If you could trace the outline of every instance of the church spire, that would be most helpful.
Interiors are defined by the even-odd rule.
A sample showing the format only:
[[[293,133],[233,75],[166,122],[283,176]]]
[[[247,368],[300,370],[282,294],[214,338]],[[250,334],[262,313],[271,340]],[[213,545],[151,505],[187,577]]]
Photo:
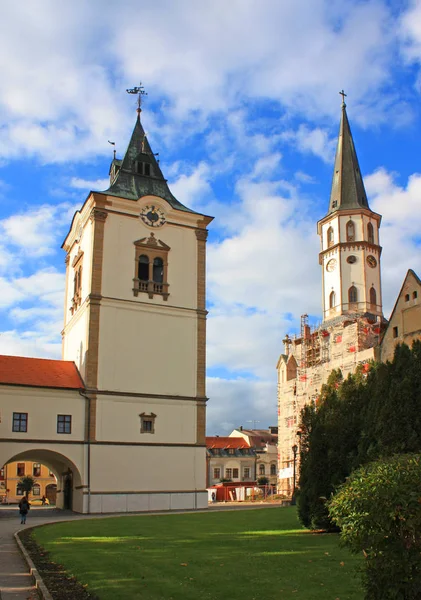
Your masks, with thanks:
[[[154,153],[152,151],[141,122],[140,115],[142,111],[141,106],[142,96],[146,94],[141,86],[126,90],[129,94],[138,94],[137,111],[137,117],[129,144],[122,160],[114,158],[110,168],[110,186],[104,193],[110,195],[137,201],[139,198],[150,195],[165,199],[174,209],[189,212],[193,212],[176,199],[171,192]]]
[[[364,208],[369,209],[368,202],[354,145],[351,131],[347,115],[345,99],[346,94],[342,90],[342,112],[335,161],[328,215],[339,210]]]

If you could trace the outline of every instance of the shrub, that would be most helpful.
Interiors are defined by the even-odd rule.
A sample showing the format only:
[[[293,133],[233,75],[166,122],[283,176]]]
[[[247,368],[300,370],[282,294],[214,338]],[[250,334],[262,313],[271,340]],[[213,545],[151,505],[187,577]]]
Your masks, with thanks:
[[[359,469],[353,473],[328,504],[331,519],[340,526],[342,542],[354,553],[363,552],[365,559],[362,570],[367,600],[421,600],[421,457],[417,454],[406,454],[378,460]]]
[[[35,480],[32,476],[28,475],[21,477],[19,481],[19,487],[26,493],[24,494],[29,494],[32,490],[35,484]]]

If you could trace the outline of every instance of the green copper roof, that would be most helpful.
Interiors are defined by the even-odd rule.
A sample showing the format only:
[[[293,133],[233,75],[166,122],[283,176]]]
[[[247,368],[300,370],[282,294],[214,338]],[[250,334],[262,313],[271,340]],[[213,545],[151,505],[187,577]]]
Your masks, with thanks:
[[[126,152],[122,160],[114,159],[112,165],[119,169],[109,188],[103,192],[113,196],[134,200],[147,195],[153,195],[164,199],[175,209],[188,212],[193,212],[178,201],[171,192],[148,142],[140,120],[139,112],[136,123]]]
[[[368,202],[354,145],[346,110],[346,106],[344,102],[342,108],[342,114],[337,148],[328,214],[340,210],[364,208],[369,209]]]

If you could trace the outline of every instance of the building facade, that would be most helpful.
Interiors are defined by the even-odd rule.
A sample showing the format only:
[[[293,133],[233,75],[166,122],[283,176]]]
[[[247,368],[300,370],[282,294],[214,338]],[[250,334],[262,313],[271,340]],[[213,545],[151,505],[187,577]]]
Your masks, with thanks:
[[[81,209],[76,212],[63,245],[66,256],[66,284],[62,351],[63,363],[73,365],[81,380],[77,389],[50,388],[49,394],[64,399],[59,413],[71,417],[73,428],[65,442],[53,428],[41,424],[40,419],[47,423],[55,419],[56,407],[29,381],[25,387],[4,377],[0,392],[0,402],[4,418],[0,424],[0,464],[9,463],[32,452],[35,461],[44,453],[46,459],[41,461],[59,475],[58,505],[66,489],[59,484],[70,486],[74,511],[91,513],[207,507],[205,424],[206,419],[205,360],[206,337],[205,272],[207,226],[213,218],[189,210],[172,195],[141,124],[139,107],[134,130],[123,160],[113,159],[110,170],[110,186],[105,192],[90,192]],[[16,409],[29,416],[30,430],[10,433]]]
[[[266,477],[269,483],[275,485],[277,484],[278,464],[277,465],[278,445],[278,427],[269,427],[267,430],[263,429],[244,429],[241,425],[240,428],[234,430],[229,437],[242,437],[256,453],[256,479]]]
[[[5,503],[9,504],[14,503],[18,503],[24,494],[24,490],[20,484],[20,479],[25,476],[32,476],[35,482],[29,497],[30,501],[35,500],[41,500],[43,497],[48,499],[49,504],[56,504],[57,482],[55,475],[51,472],[49,468],[42,464],[37,462],[22,461],[6,464],[0,471],[0,504]]]
[[[207,487],[218,484],[222,481],[243,482],[256,482],[256,468],[257,456],[255,451],[243,437],[227,437],[213,436],[211,437],[206,437],[207,459]]]

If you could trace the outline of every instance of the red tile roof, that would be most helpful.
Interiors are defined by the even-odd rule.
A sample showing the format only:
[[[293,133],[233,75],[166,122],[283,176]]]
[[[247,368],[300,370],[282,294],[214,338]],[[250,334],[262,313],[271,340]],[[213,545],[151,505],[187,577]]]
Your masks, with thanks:
[[[84,383],[74,363],[70,361],[55,360],[23,357],[0,355],[0,384],[55,388],[76,389],[84,388]]]
[[[233,448],[237,449],[246,448],[250,448],[250,446],[245,439],[238,437],[227,437],[213,436],[211,437],[206,437],[206,447],[210,449],[215,448],[221,449],[228,448]]]

